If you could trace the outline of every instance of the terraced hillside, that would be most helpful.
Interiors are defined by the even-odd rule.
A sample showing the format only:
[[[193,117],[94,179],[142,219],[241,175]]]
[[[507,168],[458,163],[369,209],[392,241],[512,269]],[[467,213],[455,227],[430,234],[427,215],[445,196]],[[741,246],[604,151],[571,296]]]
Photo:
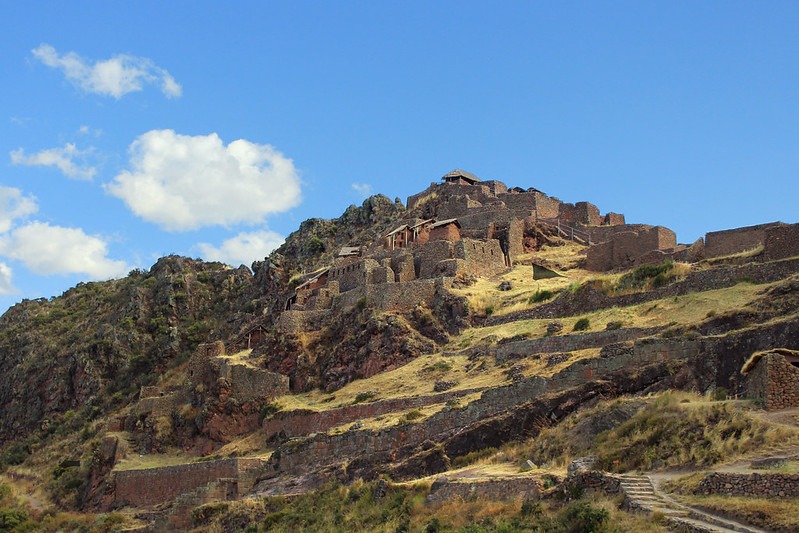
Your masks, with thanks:
[[[777,257],[766,247],[703,259],[680,248],[650,250],[659,262],[643,260],[605,272],[587,270],[593,239],[580,239],[547,221],[510,222],[481,241],[467,222],[490,211],[467,202],[458,241],[435,240],[437,223],[430,223],[431,242],[399,251],[383,249],[396,242],[382,239],[399,222],[433,216],[448,205],[439,194],[405,212],[393,205],[378,217],[347,215],[361,224],[360,243],[338,239],[339,227],[316,253],[292,240],[281,251],[256,268],[255,276],[191,261],[192,275],[162,274],[163,266],[91,289],[107,291],[102,304],[114,308],[114,325],[95,338],[152,353],[146,364],[118,358],[96,367],[102,348],[50,349],[54,360],[79,361],[75,369],[38,381],[41,414],[22,416],[23,388],[11,388],[2,401],[17,408],[3,413],[3,516],[42,530],[77,527],[93,530],[235,530],[510,531],[658,530],[690,526],[701,532],[758,521],[753,527],[799,527],[789,516],[773,523],[737,513],[726,525],[712,519],[720,504],[661,494],[658,505],[640,505],[629,495],[648,482],[629,475],[669,468],[718,470],[753,457],[791,457],[799,443],[796,423],[764,416],[741,369],[752,354],[799,350],[799,256]],[[4,317],[5,365],[18,376],[27,363],[16,343],[23,333],[10,320],[23,311],[52,328],[61,328],[56,311],[75,305],[88,289],[80,288],[52,302],[27,303]],[[468,253],[459,258],[454,241],[504,251],[495,268],[474,273]],[[173,311],[160,332],[158,315],[149,304],[131,315],[131,302],[160,302]],[[691,493],[691,483],[659,485],[651,490]],[[307,243],[325,223],[303,225],[299,238]],[[30,353],[48,345],[44,334],[23,344]],[[584,224],[584,231],[598,234],[614,226]],[[67,313],[92,326],[91,312]],[[116,387],[113,373],[127,372],[124,388]],[[205,326],[195,336],[188,313]],[[113,284],[138,297],[125,302]],[[131,316],[128,336],[120,338],[121,324]],[[425,222],[404,223],[409,236]],[[572,460],[593,455],[581,470]],[[333,242],[347,249],[337,256],[329,249]],[[139,325],[150,328],[149,337],[136,336]],[[650,514],[627,514],[622,508],[649,510]],[[363,279],[363,285],[343,290],[352,279]],[[693,515],[680,505],[706,509]],[[164,283],[163,298],[152,287]],[[376,213],[374,201],[362,209]]]

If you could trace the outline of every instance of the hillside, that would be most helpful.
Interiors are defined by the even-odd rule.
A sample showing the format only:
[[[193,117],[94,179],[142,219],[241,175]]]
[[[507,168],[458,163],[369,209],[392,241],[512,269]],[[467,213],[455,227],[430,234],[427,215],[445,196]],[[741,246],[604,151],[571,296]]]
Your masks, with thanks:
[[[799,455],[797,422],[762,415],[799,405],[799,225],[777,223],[712,233],[691,246],[679,244],[668,227],[626,223],[623,214],[606,213],[586,201],[568,205],[533,188],[510,187],[456,170],[403,204],[378,194],[335,220],[307,220],[281,247],[250,270],[172,256],[116,281],[82,284],[53,299],[21,302],[0,318],[0,366],[7,377],[0,385],[0,464],[4,472],[0,518],[45,531],[81,526],[93,530],[285,530],[508,531],[661,530],[694,521],[661,501],[651,515],[632,515],[618,509],[631,473],[672,468],[715,470],[751,457]],[[588,472],[566,471],[574,458],[596,456]]]

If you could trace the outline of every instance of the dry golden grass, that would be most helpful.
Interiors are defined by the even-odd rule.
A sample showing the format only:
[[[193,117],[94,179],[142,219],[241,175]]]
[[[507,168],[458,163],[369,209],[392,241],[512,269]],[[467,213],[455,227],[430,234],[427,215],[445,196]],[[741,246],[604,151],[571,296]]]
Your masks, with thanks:
[[[755,498],[728,496],[703,496],[691,495],[689,496],[680,496],[679,500],[689,505],[702,508],[773,531],[799,531],[799,498]]]
[[[756,299],[765,286],[741,283],[732,287],[654,300],[633,306],[609,308],[579,316],[556,319],[564,325],[563,334],[571,333],[575,324],[580,318],[588,318],[591,326],[587,331],[603,330],[609,322],[620,321],[625,328],[634,327],[650,327],[666,325],[687,326],[699,323],[710,315],[717,314],[740,309]],[[498,325],[469,329],[451,339],[447,349],[460,349],[482,343],[489,337],[500,339],[521,335],[531,338],[543,337],[546,333],[547,324],[553,319],[532,319],[516,321]]]

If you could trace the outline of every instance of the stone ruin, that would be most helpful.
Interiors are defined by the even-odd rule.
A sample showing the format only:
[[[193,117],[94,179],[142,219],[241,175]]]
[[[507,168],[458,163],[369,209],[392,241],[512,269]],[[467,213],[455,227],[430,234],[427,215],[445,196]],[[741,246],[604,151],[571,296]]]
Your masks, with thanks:
[[[794,407],[799,407],[799,351],[782,348],[778,348],[753,354],[742,368],[741,373],[747,377],[747,393],[749,397],[760,401],[766,410],[776,410]]]
[[[644,264],[656,264],[668,260],[692,262],[754,249],[769,261],[799,255],[799,224],[775,223],[710,233],[692,245],[678,244],[675,233],[666,227],[625,223],[624,215],[613,213],[602,215],[596,206],[587,202],[565,203],[536,189],[509,188],[498,180],[482,181],[473,174],[457,169],[442,177],[443,183],[433,183],[425,190],[406,199],[408,211],[417,216],[389,229],[378,241],[368,246],[344,247],[331,265],[307,276],[288,300],[277,324],[280,329],[303,328],[339,305],[351,305],[366,297],[370,306],[390,308],[405,303],[412,305],[427,303],[435,295],[433,279],[447,286],[459,275],[474,274],[487,277],[505,272],[526,249],[526,238],[538,227],[547,226],[562,236],[585,245],[585,269],[600,272],[631,268]],[[419,296],[415,301],[408,297],[407,290]]]

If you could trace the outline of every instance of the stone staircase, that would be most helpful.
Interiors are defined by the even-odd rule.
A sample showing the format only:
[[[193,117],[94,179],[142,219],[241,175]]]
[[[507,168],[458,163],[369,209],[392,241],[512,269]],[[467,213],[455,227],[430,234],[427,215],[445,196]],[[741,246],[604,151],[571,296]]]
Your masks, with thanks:
[[[658,513],[664,516],[669,525],[680,531],[688,531],[694,533],[766,533],[764,530],[719,517],[695,508],[680,503],[655,488],[650,478],[644,475],[621,475],[620,480],[620,488],[625,497],[624,506],[630,510],[648,513]]]

